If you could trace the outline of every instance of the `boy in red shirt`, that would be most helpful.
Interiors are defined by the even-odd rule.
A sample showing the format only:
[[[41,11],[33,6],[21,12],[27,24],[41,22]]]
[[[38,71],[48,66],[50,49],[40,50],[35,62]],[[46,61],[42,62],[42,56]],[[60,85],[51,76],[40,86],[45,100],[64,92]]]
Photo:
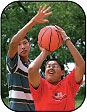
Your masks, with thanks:
[[[41,51],[42,51],[38,57],[29,65],[28,71],[28,75],[31,92],[32,95],[34,100],[35,106],[36,111],[70,111],[75,109],[75,103],[74,99],[77,92],[82,82],[83,75],[85,71],[85,63],[82,57],[71,41],[69,37],[68,37],[63,29],[57,26],[55,26],[58,31],[60,32],[63,39],[65,43],[69,49],[73,57],[76,64],[76,66],[68,76],[66,76],[62,81],[61,78],[64,74],[64,68],[62,64],[57,60],[53,59],[54,60],[49,60],[46,64],[45,74],[46,80],[45,80],[40,77],[39,70],[43,62],[49,54],[51,54],[52,53],[46,50],[47,49],[42,48],[39,46]]]

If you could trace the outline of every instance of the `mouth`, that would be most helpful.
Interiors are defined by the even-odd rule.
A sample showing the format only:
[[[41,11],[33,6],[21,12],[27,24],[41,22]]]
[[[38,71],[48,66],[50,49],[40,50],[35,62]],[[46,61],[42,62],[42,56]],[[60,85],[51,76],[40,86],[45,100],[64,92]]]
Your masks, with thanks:
[[[26,54],[27,50],[24,50],[20,53],[25,54]]]
[[[54,74],[56,72],[52,70],[49,70],[48,73],[50,74]]]

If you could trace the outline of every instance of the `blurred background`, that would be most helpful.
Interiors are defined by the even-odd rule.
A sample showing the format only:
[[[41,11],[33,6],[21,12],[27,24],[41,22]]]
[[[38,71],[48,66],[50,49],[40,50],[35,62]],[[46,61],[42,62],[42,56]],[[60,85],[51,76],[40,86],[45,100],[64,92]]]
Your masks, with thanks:
[[[50,25],[57,25],[63,28],[67,34],[71,39],[71,40],[75,46],[77,48],[84,59],[85,61],[86,55],[85,45],[86,43],[86,18],[85,14],[83,10],[80,6],[73,2],[32,2],[24,2],[20,1],[16,2],[13,2],[4,8],[4,9],[1,15],[1,87],[2,91],[1,96],[4,103],[4,104],[8,106],[8,88],[7,83],[6,64],[6,57],[8,50],[9,44],[11,39],[24,25],[28,23],[30,19],[36,15],[38,10],[40,6],[44,6],[46,4],[52,7],[51,10],[54,13],[50,16],[45,18],[49,20],[49,23],[37,24],[27,33],[27,35],[30,39],[31,47],[29,55],[29,58],[33,60],[34,59],[39,55],[40,51],[38,46],[37,43],[39,31],[44,27]],[[44,65],[47,59],[50,58],[54,57],[57,58],[63,62],[65,67],[65,77],[75,66],[73,58],[65,44],[63,43],[60,48],[55,51],[49,56],[47,58],[44,62],[41,68],[41,69],[44,75]],[[80,87],[75,98],[76,104],[76,108],[77,108],[84,102],[86,89],[85,88],[85,73],[84,75],[84,81],[82,85]]]

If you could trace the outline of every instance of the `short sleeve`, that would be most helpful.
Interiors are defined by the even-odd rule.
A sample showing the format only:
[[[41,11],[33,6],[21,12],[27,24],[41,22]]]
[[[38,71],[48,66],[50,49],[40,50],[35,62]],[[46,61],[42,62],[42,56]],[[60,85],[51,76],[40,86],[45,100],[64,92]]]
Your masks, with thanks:
[[[71,88],[69,88],[71,91],[74,98],[79,88],[82,83],[82,81],[78,84],[76,83],[75,78],[75,67],[67,77],[67,81],[69,83],[67,85]]]
[[[17,66],[18,62],[18,53],[16,53],[16,54],[11,60],[8,54],[7,55],[6,59],[7,69],[9,69],[10,72],[13,73]]]
[[[34,89],[30,83],[29,81],[29,84],[31,92],[32,95],[34,100],[37,101],[39,100],[37,99],[41,99],[42,95],[43,97],[45,86],[45,81],[42,77],[41,79],[40,86],[39,85],[38,89]]]

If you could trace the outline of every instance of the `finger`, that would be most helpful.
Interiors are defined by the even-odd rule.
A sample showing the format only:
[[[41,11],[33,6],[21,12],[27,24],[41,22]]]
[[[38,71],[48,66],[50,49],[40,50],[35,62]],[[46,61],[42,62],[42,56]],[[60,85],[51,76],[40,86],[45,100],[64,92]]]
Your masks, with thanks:
[[[48,5],[45,5],[42,10],[43,12],[47,6]]]
[[[54,26],[61,31],[63,31],[63,29],[56,25]]]
[[[43,12],[45,13],[51,9],[51,7],[49,7]]]
[[[41,5],[39,11],[40,12],[42,8],[42,7]]]
[[[48,23],[50,22],[46,19],[44,19],[43,22],[44,24],[45,22]]]
[[[56,25],[54,26],[58,29],[60,29],[60,27]]]
[[[55,30],[61,33],[62,32],[64,31],[59,29],[60,28],[55,28]]]
[[[53,12],[48,12],[50,13],[46,13],[45,16],[45,17],[53,14],[51,13]]]
[[[59,32],[65,33],[66,32],[62,29],[58,29]]]

